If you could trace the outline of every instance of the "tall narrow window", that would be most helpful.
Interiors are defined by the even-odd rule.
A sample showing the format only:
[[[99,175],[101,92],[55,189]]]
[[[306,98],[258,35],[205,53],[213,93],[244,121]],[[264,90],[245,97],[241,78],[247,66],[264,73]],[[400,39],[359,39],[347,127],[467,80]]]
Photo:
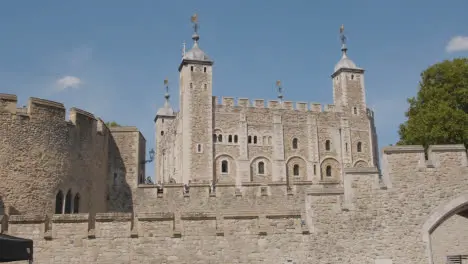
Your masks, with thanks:
[[[197,144],[197,152],[200,153],[202,152],[202,148],[201,144]]]
[[[257,136],[254,136],[254,144],[257,144]]]
[[[331,146],[330,140],[326,140],[325,145],[325,147],[326,151],[330,151],[330,144]]]
[[[190,84],[190,88],[193,88],[193,84],[191,82]]]
[[[345,143],[345,150],[347,153],[348,149],[348,143]]]
[[[217,141],[217,135],[215,134],[213,134],[213,142],[216,143]]]
[[[207,88],[207,84],[204,84],[204,89],[206,92]]]
[[[332,170],[331,166],[327,166],[326,169],[326,175],[327,177],[331,177],[332,175]]]
[[[268,145],[272,145],[272,138],[270,135],[268,138]]]
[[[190,69],[191,69],[191,73],[192,72],[194,71],[194,67],[192,65]]]
[[[228,162],[227,160],[223,160],[221,164],[221,172],[224,173],[228,173]]]
[[[357,144],[357,152],[362,152],[362,144],[363,143],[359,142]]]
[[[263,161],[262,161],[258,163],[258,174],[264,174],[265,172],[265,165]]]
[[[294,138],[292,142],[292,147],[293,149],[297,149],[298,147],[298,139],[296,138]]]
[[[248,142],[249,144],[252,143],[252,136],[248,136]]]
[[[63,204],[63,194],[61,190],[60,189],[56,196],[55,210],[55,214],[62,214]]]
[[[316,174],[316,165],[313,166],[313,172],[315,176]]]
[[[164,136],[164,131],[162,131],[160,132],[161,136]]]
[[[296,163],[293,167],[293,175],[295,176],[299,176],[299,165],[297,164]]]
[[[204,71],[206,74],[207,69],[208,68],[204,67]]]
[[[65,214],[70,214],[72,211],[72,195],[71,190],[69,190],[66,195],[65,202]]]
[[[79,213],[80,197],[79,193],[77,193],[74,198],[73,211],[73,213]]]
[[[357,108],[355,106],[353,109],[354,114],[357,114]]]
[[[232,135],[229,135],[228,138],[228,142],[231,143],[232,143]]]
[[[221,134],[219,135],[218,136],[218,142],[222,142],[223,140],[223,138]]]
[[[238,143],[238,136],[236,135],[234,135],[234,143]]]

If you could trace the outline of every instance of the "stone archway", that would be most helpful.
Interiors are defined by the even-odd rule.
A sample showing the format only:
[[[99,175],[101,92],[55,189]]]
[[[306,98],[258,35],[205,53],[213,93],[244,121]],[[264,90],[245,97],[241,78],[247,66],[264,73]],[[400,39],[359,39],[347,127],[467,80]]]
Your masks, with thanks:
[[[466,192],[447,203],[443,204],[436,208],[426,221],[423,226],[422,231],[422,238],[425,245],[426,256],[428,264],[435,264],[440,263],[442,257],[440,255],[443,250],[433,247],[439,245],[438,241],[434,241],[432,236],[439,227],[442,227],[445,222],[453,217],[465,217],[467,221],[463,222],[464,227],[468,221],[468,192]],[[460,230],[455,230],[456,235],[460,235]],[[468,236],[468,227],[464,232],[465,235]],[[456,253],[447,252],[446,255],[452,255]],[[456,225],[460,223],[452,223],[448,222],[452,225]],[[460,222],[460,219],[456,219],[457,222]],[[465,253],[461,252],[459,253],[468,254],[468,252]],[[445,240],[444,243],[448,243]]]

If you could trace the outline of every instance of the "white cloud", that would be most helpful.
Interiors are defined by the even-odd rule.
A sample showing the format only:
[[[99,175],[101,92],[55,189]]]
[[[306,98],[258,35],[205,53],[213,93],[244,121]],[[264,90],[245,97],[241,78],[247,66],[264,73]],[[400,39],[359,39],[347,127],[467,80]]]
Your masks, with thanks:
[[[56,81],[57,88],[60,90],[63,90],[71,88],[77,88],[82,84],[82,80],[80,78],[73,76],[66,76],[61,78]]]
[[[446,51],[450,53],[455,52],[464,51],[468,51],[468,36],[454,36],[449,42],[446,47]]]

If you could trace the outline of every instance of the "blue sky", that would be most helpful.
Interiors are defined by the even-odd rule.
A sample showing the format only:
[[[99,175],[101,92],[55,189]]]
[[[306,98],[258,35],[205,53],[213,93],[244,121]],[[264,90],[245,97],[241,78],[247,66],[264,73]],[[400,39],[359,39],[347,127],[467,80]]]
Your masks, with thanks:
[[[169,78],[172,91],[172,104],[177,108],[178,70],[183,40],[191,47],[191,33],[190,17],[195,11],[200,15],[200,47],[215,60],[214,77],[214,95],[271,99],[275,98],[275,80],[282,79],[286,100],[332,103],[332,88],[330,74],[340,57],[339,26],[344,23],[347,32],[349,55],[358,66],[366,69],[367,102],[375,111],[380,147],[395,143],[398,139],[398,125],[404,121],[404,112],[407,107],[406,98],[416,94],[420,72],[433,63],[456,57],[468,56],[468,1],[408,0],[383,1],[379,0],[325,1],[295,0],[291,1],[273,0],[201,1],[99,0],[61,1],[57,0],[29,1],[4,1],[0,5],[0,93],[17,93],[21,105],[31,96],[63,102],[67,108],[75,106],[89,111],[106,120],[139,127],[146,138],[148,150],[154,146],[154,115],[164,101],[163,79]],[[153,175],[153,165],[148,165],[148,175]]]

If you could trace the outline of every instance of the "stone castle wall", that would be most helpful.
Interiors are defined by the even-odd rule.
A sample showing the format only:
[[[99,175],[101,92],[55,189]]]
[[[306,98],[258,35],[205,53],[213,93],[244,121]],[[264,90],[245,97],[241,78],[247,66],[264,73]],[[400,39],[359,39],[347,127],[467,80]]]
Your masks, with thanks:
[[[93,218],[86,214],[72,215],[54,215],[50,220],[40,216],[13,216],[4,220],[3,228],[10,234],[34,239],[36,263],[348,263],[370,264],[391,263],[397,264],[418,263],[430,263],[432,256],[438,264],[448,250],[452,250],[450,254],[467,254],[466,248],[453,244],[467,236],[466,229],[459,228],[463,222],[461,208],[468,205],[468,162],[465,147],[456,146],[432,146],[429,150],[429,160],[425,160],[423,147],[416,146],[387,147],[383,151],[383,173],[381,179],[377,170],[373,168],[346,168],[343,185],[328,186],[302,182],[291,183],[290,188],[284,183],[257,184],[247,183],[240,185],[220,184],[213,193],[206,184],[193,184],[185,195],[180,184],[164,185],[162,191],[153,186],[139,186],[136,192],[135,214],[110,213],[98,214]]]
[[[93,215],[97,212],[118,211],[130,212],[132,207],[131,190],[130,186],[137,186],[138,175],[144,174],[144,167],[138,162],[145,159],[145,141],[136,128],[107,128],[103,121],[92,114],[76,108],[71,108],[69,112],[69,121],[65,120],[66,111],[64,105],[60,103],[31,97],[26,108],[18,108],[16,95],[0,94],[0,206],[2,213],[13,215],[20,214],[53,214],[56,210],[56,195],[61,191],[63,195],[62,211],[66,210],[67,193],[70,193],[72,211],[84,212]],[[73,201],[78,198],[78,204]]]

